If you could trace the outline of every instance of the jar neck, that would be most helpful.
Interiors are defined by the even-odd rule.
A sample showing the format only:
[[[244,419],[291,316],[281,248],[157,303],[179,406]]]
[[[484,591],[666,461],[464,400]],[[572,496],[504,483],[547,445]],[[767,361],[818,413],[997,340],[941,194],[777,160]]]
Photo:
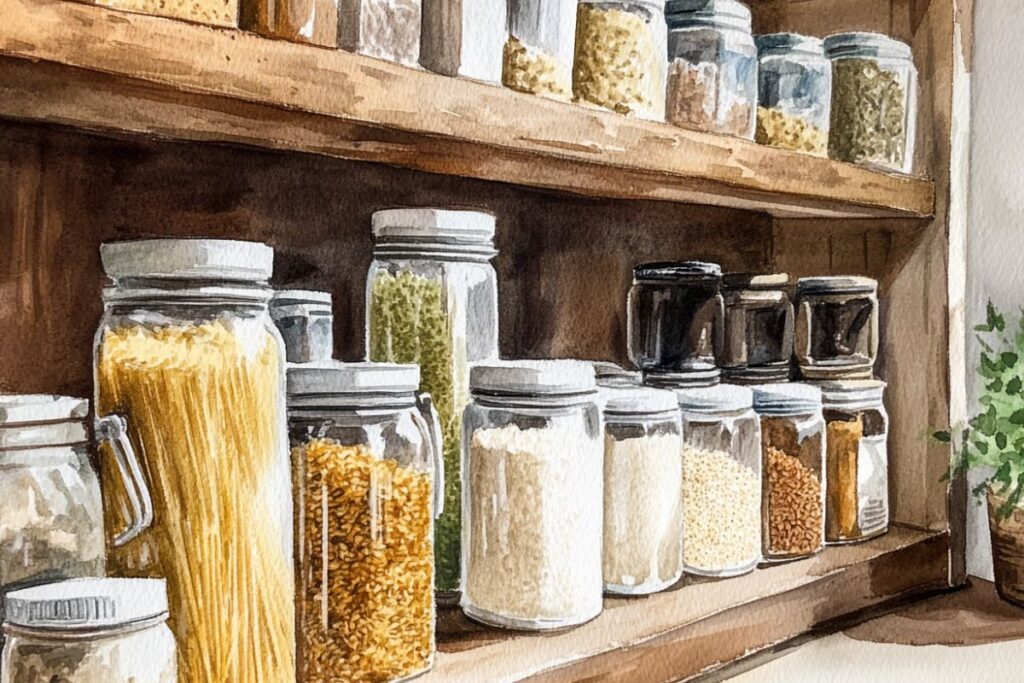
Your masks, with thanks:
[[[243,306],[248,306],[266,309],[273,292],[266,282],[245,282],[210,280],[201,280],[125,278],[119,280],[112,286],[104,289],[103,299],[106,306],[136,305]]]
[[[63,642],[70,641],[90,641],[123,636],[163,625],[168,620],[168,613],[164,612],[149,618],[120,624],[89,628],[50,628],[32,627],[7,623],[3,624],[3,631],[7,636],[29,638],[38,640]]]
[[[450,262],[487,263],[497,255],[497,251],[489,244],[484,245],[478,244],[467,245],[449,244],[433,242],[388,242],[375,244],[374,257],[384,260],[390,259],[399,260],[429,260]]]
[[[596,405],[597,392],[591,391],[568,394],[549,395],[520,393],[487,393],[473,391],[472,395],[474,402],[480,406],[498,408],[548,408],[555,409],[579,407],[590,405]]]

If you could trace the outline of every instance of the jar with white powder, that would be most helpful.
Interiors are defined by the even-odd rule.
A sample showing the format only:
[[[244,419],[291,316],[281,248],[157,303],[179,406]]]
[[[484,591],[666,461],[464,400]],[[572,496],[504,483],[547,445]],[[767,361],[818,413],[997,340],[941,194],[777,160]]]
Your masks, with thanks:
[[[605,593],[620,595],[644,595],[661,591],[677,582],[682,577],[682,507],[680,493],[682,482],[682,431],[676,398],[672,392],[644,387],[603,388],[605,429],[603,574]]]
[[[682,413],[684,439],[682,465],[683,469],[682,487],[684,571],[691,574],[718,577],[737,576],[752,571],[761,559],[761,491],[760,424],[752,406],[752,391],[744,387],[724,384],[705,388],[679,389],[676,394]]]
[[[602,418],[592,366],[582,361],[522,361],[514,362],[488,362],[472,367],[470,378],[472,401],[465,411],[463,439],[462,609],[470,618],[492,626],[535,631],[556,629],[579,625],[597,616],[602,610],[603,465],[604,458]]]

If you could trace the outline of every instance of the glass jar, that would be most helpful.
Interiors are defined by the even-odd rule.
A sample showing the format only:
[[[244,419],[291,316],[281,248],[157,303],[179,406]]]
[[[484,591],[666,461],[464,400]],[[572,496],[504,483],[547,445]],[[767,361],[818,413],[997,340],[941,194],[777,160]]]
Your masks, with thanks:
[[[745,5],[735,0],[668,0],[665,9],[668,25],[668,71],[666,121],[677,126],[749,139],[754,138],[758,82],[758,65],[757,52],[751,32],[751,12]]]
[[[675,396],[682,411],[684,441],[683,448],[683,483],[682,487],[684,571],[691,574],[715,577],[738,576],[752,571],[761,559],[761,482],[760,423],[752,408],[752,395],[749,388],[724,384],[715,387],[678,389]]]
[[[440,605],[457,605],[460,574],[461,475],[460,450],[462,413],[468,401],[469,364],[498,358],[498,323],[496,275],[490,262],[496,253],[493,246],[494,216],[479,212],[426,209],[398,209],[376,212],[373,217],[375,248],[367,286],[367,323],[368,359],[377,362],[414,363],[421,366],[422,390],[431,394],[441,421],[445,454],[445,513],[438,519],[435,531],[436,586]]]
[[[825,51],[832,63],[833,81],[829,146],[829,156],[837,160],[872,165],[887,169],[908,173],[912,172],[916,133],[917,107],[917,73],[909,45],[880,34],[870,33],[844,33],[830,36],[824,40]]]
[[[338,45],[341,49],[410,66],[418,66],[421,52],[422,0],[339,0]]]
[[[0,683],[52,682],[57,683],[177,683],[175,640],[167,625],[168,603],[166,583],[158,579],[78,579],[41,585],[12,592],[6,596],[6,619],[3,632],[8,636],[0,666]]]
[[[796,296],[795,354],[802,376],[808,380],[871,379],[877,355],[879,340],[877,282],[869,277],[825,277],[802,278],[798,281]]]
[[[682,577],[682,507],[679,493],[682,485],[682,439],[679,410],[673,392],[642,387],[618,387],[603,389],[605,433],[604,442],[604,527],[603,560],[604,589],[606,593],[622,595],[644,595],[661,591],[676,583]]]
[[[728,381],[736,383],[761,383],[780,382],[789,380],[791,359],[793,354],[794,310],[789,294],[789,276],[785,273],[765,275],[737,274],[726,274],[723,279],[722,292],[725,307],[723,352],[721,362],[723,375]]]
[[[420,62],[424,68],[443,75],[463,77],[495,84],[501,84],[503,50],[507,36],[507,0],[422,0],[422,45]]]
[[[418,407],[416,393],[421,378],[417,365],[326,362],[288,366],[289,423],[292,447],[292,469],[295,482],[297,628],[299,635],[299,681],[403,681],[430,670],[434,654],[433,518],[443,507],[443,490],[433,483],[443,481],[440,427],[427,396]]]
[[[104,291],[104,311],[95,340],[96,413],[127,426],[127,441],[140,458],[122,448],[106,449],[101,465],[108,538],[130,521],[128,530],[113,537],[108,546],[108,572],[129,577],[166,577],[172,610],[169,624],[177,639],[180,678],[191,683],[293,683],[295,676],[294,579],[292,553],[292,503],[284,395],[284,348],[268,312],[273,252],[267,245],[226,240],[160,239],[104,244],[101,249],[103,267],[114,284]],[[121,487],[118,471],[127,468],[138,487]]]
[[[333,355],[333,321],[332,298],[329,292],[297,290],[278,290],[274,294],[270,304],[270,314],[284,342],[286,353],[286,358],[289,363],[301,363],[331,359]]]
[[[806,384],[773,384],[754,387],[754,409],[760,415],[763,458],[762,524],[763,557],[766,562],[783,561],[811,556],[822,549],[824,538],[824,468],[825,440],[820,389]]]
[[[575,39],[577,0],[508,0],[508,37],[504,47],[502,82],[505,87],[522,92],[541,95],[568,101],[572,96],[572,73]]]
[[[822,39],[790,33],[777,33],[758,36],[756,40],[759,58],[759,88],[756,140],[759,144],[821,156],[827,156],[832,90],[832,65],[824,53]]]
[[[665,115],[665,62],[667,34],[663,0],[579,0],[576,23],[575,55],[573,66],[573,94],[577,100],[624,114],[663,122]]]
[[[295,42],[311,44],[331,48],[338,48],[338,0],[240,0],[240,11],[239,24],[241,28],[263,35]]]
[[[694,386],[718,384],[720,374],[716,359],[722,354],[724,306],[720,291],[721,271],[719,265],[692,261],[642,264],[633,269],[633,282],[628,303],[628,335],[630,360],[647,376],[660,376],[657,382]]]
[[[826,544],[839,544],[864,540],[886,533],[889,524],[888,467],[888,416],[883,403],[885,383],[879,380],[854,380],[821,383],[824,418],[826,425]]]
[[[642,376],[640,372],[628,370],[612,362],[600,361],[596,361],[592,363],[596,381],[599,387],[636,386],[642,385]]]
[[[534,631],[557,629],[581,624],[599,615],[602,607],[603,463],[603,424],[591,365],[578,361],[523,361],[475,365],[471,372],[472,402],[467,408],[464,423],[462,609],[468,616],[487,625]]]

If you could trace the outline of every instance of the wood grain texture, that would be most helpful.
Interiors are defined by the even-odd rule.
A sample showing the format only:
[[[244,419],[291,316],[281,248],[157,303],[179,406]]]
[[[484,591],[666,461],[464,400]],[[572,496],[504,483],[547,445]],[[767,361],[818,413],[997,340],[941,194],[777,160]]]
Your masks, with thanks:
[[[451,79],[351,54],[273,40],[242,32],[194,25],[54,0],[0,0],[0,55],[49,62],[119,77],[105,83],[113,97],[107,102],[95,98],[81,108],[74,92],[62,97],[61,84],[73,88],[77,71],[65,71],[48,86],[49,99],[34,95],[22,73],[20,86],[8,75],[5,85],[19,96],[0,99],[0,116],[65,123],[92,128],[141,131],[195,140],[194,123],[206,138],[391,163],[433,172],[549,188],[589,195],[706,203],[788,215],[849,216],[931,215],[934,199],[931,182],[758,146],[751,142],[672,128],[459,79]],[[247,125],[231,125],[241,117]]]

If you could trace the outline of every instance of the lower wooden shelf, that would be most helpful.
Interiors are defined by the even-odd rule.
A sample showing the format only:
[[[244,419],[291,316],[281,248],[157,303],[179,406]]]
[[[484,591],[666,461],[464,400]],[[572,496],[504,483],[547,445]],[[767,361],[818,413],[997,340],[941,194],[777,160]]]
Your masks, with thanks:
[[[602,616],[574,630],[551,634],[528,634],[499,631],[471,623],[457,610],[442,611],[439,617],[439,650],[433,671],[420,680],[431,683],[498,683],[520,681],[549,683],[575,681],[594,683],[665,683],[699,677],[723,665],[798,636],[845,615],[908,596],[949,588],[949,534],[896,526],[886,535],[861,545],[829,548],[815,558],[758,570],[747,576],[719,581],[688,578],[669,591],[642,599],[606,599]]]

